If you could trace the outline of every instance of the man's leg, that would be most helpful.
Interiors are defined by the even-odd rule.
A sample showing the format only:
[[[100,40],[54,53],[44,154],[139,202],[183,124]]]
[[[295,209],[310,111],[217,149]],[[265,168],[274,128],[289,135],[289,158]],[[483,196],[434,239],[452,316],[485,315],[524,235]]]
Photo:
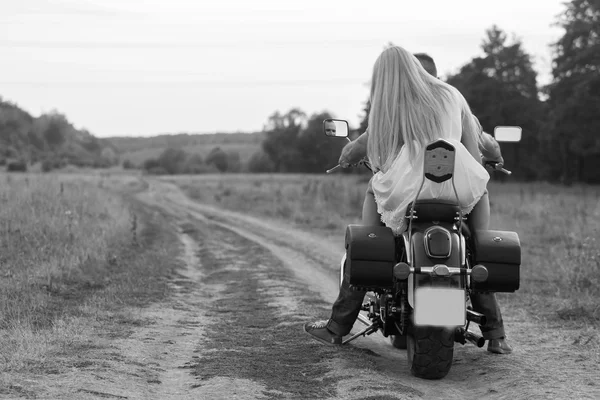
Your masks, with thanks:
[[[474,293],[470,296],[474,311],[484,314],[486,317],[486,325],[480,327],[484,339],[488,340],[488,350],[497,353],[508,353],[512,352],[512,348],[506,342],[504,328],[501,312],[496,297],[494,293]],[[470,214],[468,220],[471,231],[478,230],[489,230],[490,213],[489,196],[487,190]]]
[[[357,318],[364,300],[365,292],[363,291],[352,290],[345,278],[342,283],[338,297],[332,307],[332,311],[331,316],[327,324],[327,329],[336,335],[343,336],[349,334]]]
[[[349,333],[357,318],[364,300],[365,292],[352,290],[345,278],[342,283],[338,297],[332,307],[332,311],[330,319],[326,321],[320,321],[310,324],[305,324],[305,331],[309,333],[322,342],[330,344],[341,344],[341,337]],[[363,206],[363,215],[362,221],[363,225],[377,225],[381,224],[370,182],[369,183]]]
[[[331,317],[327,326],[329,330],[340,336],[348,334],[357,318],[364,299],[365,292],[352,290],[346,280],[344,279],[341,286],[339,295],[332,308],[332,312]],[[378,225],[382,224],[377,209],[373,192],[371,186],[371,182],[369,182],[363,205],[362,225]]]
[[[473,293],[470,297],[474,311],[484,314],[486,317],[486,324],[480,327],[484,339],[488,340],[488,346],[487,350],[494,353],[503,354],[508,354],[512,352],[512,347],[506,342],[504,327],[501,312],[496,297],[494,293]]]
[[[486,324],[480,327],[484,339],[488,340],[499,339],[505,337],[504,327],[500,308],[494,293],[472,293],[470,297],[474,311],[484,314],[486,317]]]

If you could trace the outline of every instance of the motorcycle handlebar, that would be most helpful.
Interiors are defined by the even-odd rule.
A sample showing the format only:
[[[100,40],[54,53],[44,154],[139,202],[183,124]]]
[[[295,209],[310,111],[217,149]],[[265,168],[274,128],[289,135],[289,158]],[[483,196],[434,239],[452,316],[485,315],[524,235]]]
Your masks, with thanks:
[[[339,168],[341,168],[341,165],[339,164],[334,167],[326,171],[327,174],[331,173],[332,172],[333,172]]]
[[[493,162],[487,162],[486,164],[491,166],[493,169],[501,172],[507,175],[511,175],[512,173],[511,171],[507,170],[504,168],[497,169],[497,164],[499,163]],[[331,173],[342,167],[341,166],[340,163],[334,167],[326,171],[327,174]],[[370,169],[370,167],[366,161],[362,161],[357,164],[359,165],[364,165],[368,168]]]
[[[511,175],[512,173],[512,172],[502,167],[501,168],[497,168],[497,167],[499,163],[497,162],[491,161],[484,163],[489,166],[494,170],[499,171],[507,175]]]
[[[370,164],[366,158],[364,159],[363,159],[356,164],[350,164],[350,166],[353,166],[364,165],[367,169],[372,170]],[[333,172],[339,168],[341,168],[341,165],[339,164],[334,167],[326,171],[328,174],[332,172]]]

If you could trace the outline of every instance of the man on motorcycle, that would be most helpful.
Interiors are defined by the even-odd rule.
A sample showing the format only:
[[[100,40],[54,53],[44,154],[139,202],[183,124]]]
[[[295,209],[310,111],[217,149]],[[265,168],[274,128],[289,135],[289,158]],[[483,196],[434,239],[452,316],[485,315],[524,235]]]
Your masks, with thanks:
[[[340,293],[332,308],[332,313],[329,320],[305,324],[304,329],[316,339],[327,344],[341,344],[343,336],[349,333],[360,311],[364,298],[364,292],[354,291],[344,279],[340,288]],[[488,351],[499,354],[507,354],[512,352],[511,346],[506,342],[501,312],[494,293],[472,293],[470,299],[474,310],[487,316],[487,322],[485,326],[480,326],[484,338],[488,340]],[[477,118],[473,116],[479,128],[480,134],[479,149],[481,153],[483,162],[495,162],[495,168],[501,169],[504,162],[500,152],[500,147],[492,136],[484,132]],[[367,151],[368,129],[358,138],[345,146],[339,159],[339,164],[344,168],[356,163],[366,156]],[[426,71],[433,76],[437,76],[437,69],[434,61],[428,54],[419,53],[414,56],[419,60]],[[481,201],[486,202],[485,206],[489,208],[489,202],[487,194]]]
[[[326,120],[325,123],[325,134],[329,136],[335,136],[336,134],[336,126],[334,121],[330,120]]]

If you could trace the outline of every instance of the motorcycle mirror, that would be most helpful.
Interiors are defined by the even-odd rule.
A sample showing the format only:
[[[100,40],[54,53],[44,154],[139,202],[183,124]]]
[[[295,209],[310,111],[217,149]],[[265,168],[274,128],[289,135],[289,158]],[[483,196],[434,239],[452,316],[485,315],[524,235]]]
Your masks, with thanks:
[[[521,140],[522,128],[518,126],[496,126],[494,129],[494,138],[499,142],[518,142]]]
[[[349,129],[348,122],[345,120],[331,119],[327,119],[323,121],[323,126],[324,132],[326,136],[347,138],[349,133]]]

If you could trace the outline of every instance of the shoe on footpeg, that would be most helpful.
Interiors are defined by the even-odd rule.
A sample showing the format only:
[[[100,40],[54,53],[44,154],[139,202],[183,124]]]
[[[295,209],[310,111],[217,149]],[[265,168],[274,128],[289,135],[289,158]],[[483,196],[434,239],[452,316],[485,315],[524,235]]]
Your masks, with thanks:
[[[304,331],[311,335],[315,339],[323,343],[330,345],[342,345],[342,336],[337,335],[332,332],[327,328],[328,320],[324,320],[311,323],[306,323],[304,326]]]
[[[508,354],[512,353],[513,350],[511,346],[507,343],[505,338],[503,336],[502,338],[489,340],[487,351],[498,354]]]

